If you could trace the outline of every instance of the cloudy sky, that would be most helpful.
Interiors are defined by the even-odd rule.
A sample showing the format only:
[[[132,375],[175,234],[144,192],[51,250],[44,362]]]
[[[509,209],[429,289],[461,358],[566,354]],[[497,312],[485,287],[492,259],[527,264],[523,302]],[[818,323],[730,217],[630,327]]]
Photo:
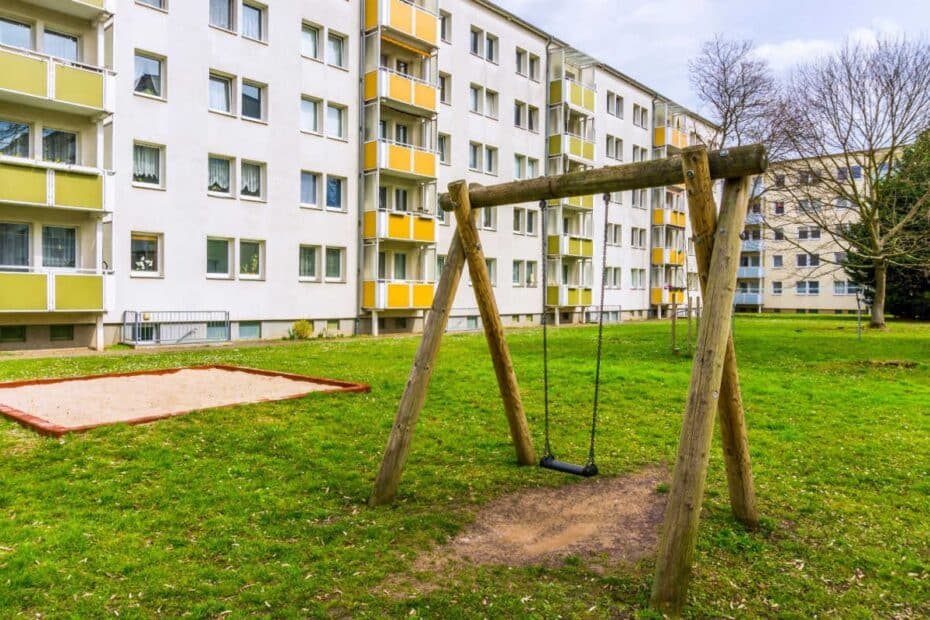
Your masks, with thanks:
[[[752,39],[775,70],[782,71],[799,61],[830,51],[847,38],[869,40],[883,33],[904,34],[910,37],[930,37],[930,0],[780,0],[550,0],[496,0],[498,4],[583,51],[615,67],[679,102],[695,109],[700,109],[689,88],[686,62],[697,53],[702,42],[718,32],[737,38]]]

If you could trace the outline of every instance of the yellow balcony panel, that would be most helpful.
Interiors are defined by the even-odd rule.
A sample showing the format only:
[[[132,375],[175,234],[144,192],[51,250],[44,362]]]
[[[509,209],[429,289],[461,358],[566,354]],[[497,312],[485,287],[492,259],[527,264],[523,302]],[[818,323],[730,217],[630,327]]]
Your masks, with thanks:
[[[435,178],[437,175],[437,157],[435,153],[419,150],[413,150],[413,174],[418,176]]]
[[[365,144],[363,157],[365,170],[373,170],[377,168],[411,178],[436,178],[437,155],[431,151],[412,146],[382,141],[373,141]]]
[[[103,311],[103,275],[97,275],[55,274],[55,311]]]
[[[685,213],[678,211],[672,211],[672,225],[685,229],[687,220]]]
[[[379,144],[376,142],[369,142],[364,145],[363,156],[363,166],[366,171],[376,169],[378,166],[378,150]]]
[[[436,240],[436,224],[434,218],[426,217],[413,216],[413,240],[426,243],[434,243]]]
[[[59,171],[54,171],[55,202],[56,206],[99,210],[103,210],[103,177],[98,175],[91,175]]]
[[[546,293],[546,302],[548,306],[559,307],[591,306],[593,299],[593,289],[588,287],[568,286],[564,285],[562,286],[548,286]]]
[[[413,307],[420,309],[428,308],[432,306],[434,294],[434,288],[433,284],[413,284]]]
[[[52,9],[58,12],[85,19],[91,19],[96,18],[104,14],[112,12],[111,7],[112,2],[105,0],[22,0],[26,4]]]
[[[410,307],[410,286],[406,283],[387,283],[387,308],[395,309],[406,308]]]
[[[434,284],[430,282],[384,281],[367,280],[363,282],[362,295],[362,304],[365,309],[374,310],[416,310],[429,308],[432,304],[434,292]]]
[[[103,113],[106,107],[105,90],[108,77],[104,71],[90,67],[69,63],[24,50],[0,49],[0,101],[92,117]]]
[[[0,201],[5,202],[46,205],[48,201],[47,184],[47,169],[0,163]]]
[[[546,301],[547,305],[552,306],[560,306],[560,287],[556,286],[548,286],[546,293]]]
[[[661,248],[653,248],[652,250],[651,261],[653,265],[660,265],[664,264],[665,254],[664,250]]]
[[[374,281],[363,281],[362,304],[363,308],[374,308],[376,304],[376,289],[377,283]]]
[[[35,97],[46,98],[48,94],[48,77],[47,60],[8,50],[0,50],[0,90],[5,94],[21,94]]]
[[[438,99],[438,88],[429,84],[418,82],[413,83],[414,88],[413,105],[418,108],[436,112]]]
[[[665,291],[660,288],[651,288],[650,295],[650,301],[652,305],[658,305],[663,303],[664,295]]]
[[[404,0],[365,0],[365,28],[367,32],[379,26],[390,29],[415,45],[426,49],[435,48],[438,44],[438,16],[423,8]]]
[[[389,213],[387,223],[387,237],[393,239],[407,240],[411,238],[411,231],[410,216],[400,213]]]
[[[374,239],[377,235],[377,220],[378,212],[374,211],[366,211],[363,216],[363,238],[368,239]]]
[[[656,147],[669,146],[678,149],[685,148],[688,144],[688,137],[686,133],[676,128],[670,127],[657,127],[654,132],[654,141]]]
[[[47,274],[17,273],[0,273],[0,312],[31,312],[48,310],[47,283]]]
[[[596,96],[595,89],[571,80],[564,80],[555,80],[550,82],[549,91],[549,104],[556,104],[567,103],[576,108],[588,113],[595,112]]]
[[[104,209],[104,178],[99,172],[89,168],[84,172],[46,167],[40,162],[25,161],[21,164],[6,162],[0,163],[0,203],[7,203],[58,208],[98,210]]]
[[[653,226],[669,226],[681,228],[685,228],[686,224],[686,218],[685,214],[679,211],[675,211],[670,209],[658,208],[653,210],[652,219]]]
[[[55,69],[55,99],[65,102],[98,110],[104,110],[104,75],[99,72],[66,65],[56,64]]]
[[[560,254],[561,246],[561,238],[557,235],[549,235],[547,241],[547,251],[548,255],[552,256],[556,256]]]

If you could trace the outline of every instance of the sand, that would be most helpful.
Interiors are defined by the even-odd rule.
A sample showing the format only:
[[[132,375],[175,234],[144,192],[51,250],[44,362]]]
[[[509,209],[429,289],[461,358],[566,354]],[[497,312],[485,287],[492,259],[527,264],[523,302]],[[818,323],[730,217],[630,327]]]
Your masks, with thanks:
[[[191,368],[163,374],[146,374],[106,377],[4,388],[0,384],[0,404],[68,429],[174,415],[200,409],[298,397],[312,392],[339,390],[341,387],[276,376],[267,376],[243,371],[212,368]]]

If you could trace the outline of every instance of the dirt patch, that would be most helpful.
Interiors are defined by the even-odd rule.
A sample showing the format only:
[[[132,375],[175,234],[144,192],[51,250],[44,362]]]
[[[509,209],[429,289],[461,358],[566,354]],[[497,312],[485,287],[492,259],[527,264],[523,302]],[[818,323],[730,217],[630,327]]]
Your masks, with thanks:
[[[857,363],[861,366],[873,368],[899,368],[912,369],[918,366],[917,362],[909,360],[864,360]]]

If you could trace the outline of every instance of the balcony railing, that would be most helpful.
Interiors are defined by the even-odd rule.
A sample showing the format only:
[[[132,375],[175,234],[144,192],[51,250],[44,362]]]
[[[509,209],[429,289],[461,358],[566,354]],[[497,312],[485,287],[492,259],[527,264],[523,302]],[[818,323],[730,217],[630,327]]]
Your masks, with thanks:
[[[760,266],[749,266],[745,267],[739,267],[737,271],[737,277],[747,279],[759,279],[763,277],[764,273],[764,268]]]
[[[431,47],[436,47],[438,43],[438,15],[422,7],[403,0],[365,0],[365,31],[370,31],[380,26],[391,30],[415,42]]]
[[[106,13],[113,13],[113,4],[115,4],[115,0],[23,0],[24,3],[51,9],[64,14],[85,19],[94,19]]]
[[[686,255],[685,251],[665,248],[657,248],[652,248],[652,265],[676,265],[680,266],[685,264],[686,260]]]
[[[652,305],[683,304],[685,300],[685,292],[682,290],[674,290],[658,287],[654,287],[650,289],[650,300]]]
[[[369,310],[420,309],[427,309],[432,305],[434,292],[434,283],[425,281],[377,280],[363,280],[362,307]]]
[[[686,133],[678,129],[671,127],[656,127],[654,133],[655,147],[669,146],[677,149],[681,149],[688,146],[688,137]]]
[[[0,203],[9,203],[36,206],[102,211],[105,206],[105,178],[100,170],[79,166],[70,166],[39,161],[0,156]]]
[[[368,171],[380,168],[405,176],[420,178],[435,178],[437,174],[437,154],[430,149],[381,139],[364,143],[364,169]]]
[[[592,195],[587,195],[549,200],[549,206],[556,206],[560,205],[576,209],[590,210],[594,208],[594,203],[595,197]]]
[[[367,239],[375,238],[422,243],[436,243],[436,222],[432,214],[427,213],[400,212],[379,210],[365,212],[363,218],[363,237]]]
[[[104,312],[104,278],[101,273],[78,270],[61,271],[53,270],[42,270],[6,271],[20,268],[0,266],[0,290],[4,291],[0,298],[0,313],[51,312]]]
[[[749,239],[741,241],[741,251],[746,252],[761,252],[764,248],[764,240],[760,239]]]
[[[555,80],[550,82],[549,91],[549,101],[550,105],[554,105],[563,103],[567,103],[575,107],[591,113],[595,112],[596,90],[593,85],[585,85],[575,81],[566,78],[561,80]]]
[[[17,48],[0,45],[0,100],[87,116],[95,116],[112,109],[110,87],[112,73],[107,70]]]
[[[549,235],[547,241],[547,245],[548,255],[553,256],[559,256],[557,255],[584,258],[589,258],[593,257],[593,241],[591,238],[569,235]]]
[[[652,224],[656,226],[671,226],[681,228],[685,228],[687,219],[684,212],[671,209],[658,208],[653,210]]]
[[[549,152],[550,156],[555,156],[563,154],[593,162],[595,155],[595,141],[579,136],[567,133],[549,136]]]
[[[589,306],[593,304],[593,290],[589,287],[582,287],[574,285],[563,285],[559,286],[547,286],[546,297],[547,305],[554,307],[566,307]]]
[[[438,90],[434,84],[382,67],[377,70],[366,73],[364,79],[364,95],[366,103],[380,97],[399,104],[405,109],[414,108],[419,111],[433,113],[437,112]]]
[[[734,297],[734,305],[762,305],[762,296],[761,292],[746,292],[748,293],[737,292]]]

